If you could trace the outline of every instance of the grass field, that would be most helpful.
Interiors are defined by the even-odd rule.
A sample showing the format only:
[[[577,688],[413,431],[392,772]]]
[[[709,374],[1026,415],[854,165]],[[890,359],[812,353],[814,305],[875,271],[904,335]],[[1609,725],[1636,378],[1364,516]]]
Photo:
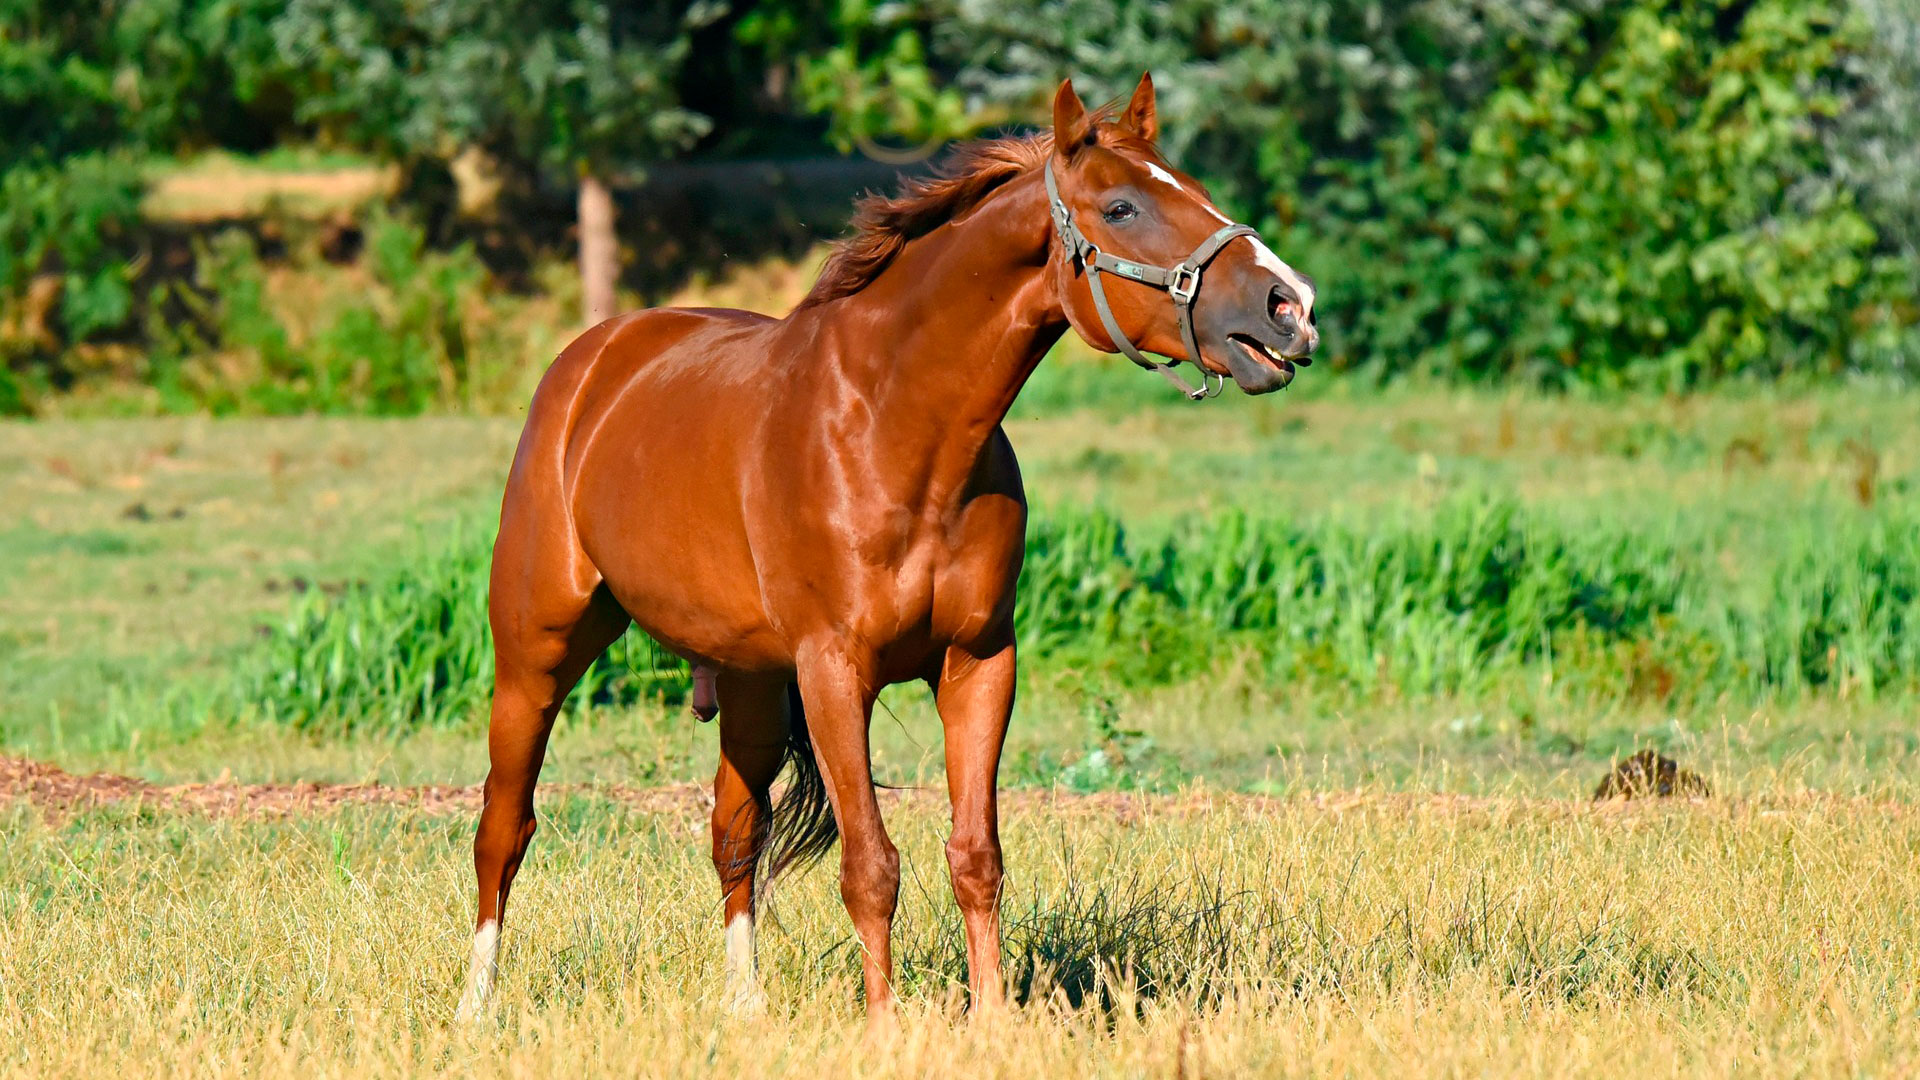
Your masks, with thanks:
[[[448,1027],[468,934],[468,815],[452,804],[318,806],[288,815],[124,802],[79,806],[16,798],[0,813],[0,1062],[28,1073],[321,1073],[1038,1075],[1905,1075],[1920,1065],[1914,905],[1920,880],[1914,672],[1901,672],[1905,623],[1880,619],[1881,639],[1834,638],[1834,679],[1797,690],[1709,674],[1692,652],[1599,651],[1516,659],[1496,677],[1413,693],[1403,678],[1277,677],[1274,659],[1236,638],[1163,680],[1131,682],[1040,656],[1030,664],[1007,761],[1008,951],[1026,1005],[990,1028],[960,1019],[958,921],[946,891],[939,801],[930,790],[894,797],[890,817],[903,852],[902,1031],[875,1043],[858,1023],[857,961],[829,871],[792,879],[761,942],[775,1011],[752,1028],[718,1022],[719,921],[698,800],[638,807],[610,789],[698,782],[712,770],[714,733],[667,703],[642,699],[571,711],[555,739],[548,777],[562,784],[514,897],[499,1022],[474,1034]],[[481,540],[517,430],[510,417],[405,420],[60,421],[0,427],[0,753],[164,781],[474,784],[485,771],[479,717],[461,714],[422,731],[340,734],[207,707],[297,610],[326,610],[454,545]],[[1312,374],[1294,396],[1186,407],[1123,366],[1073,359],[1045,367],[1009,424],[1034,500],[1052,520],[1103,507],[1145,546],[1239,511],[1306,530],[1430,528],[1463,499],[1499,498],[1551,535],[1640,538],[1765,614],[1777,567],[1857,562],[1846,542],[1881,534],[1887,560],[1848,587],[1897,616],[1920,487],[1920,401],[1867,386],[1588,400],[1417,387],[1369,393]],[[1585,798],[1615,756],[1655,746],[1708,776],[1712,798],[1671,804],[1589,807]],[[882,780],[938,789],[941,738],[923,690],[896,688],[874,725]],[[1842,677],[1856,655],[1897,677]]]
[[[1917,822],[1909,808],[1788,799],[1595,811],[1559,801],[1380,798],[1247,804],[1226,798],[1016,803],[1009,818],[1008,954],[1024,1006],[995,1027],[960,1019],[961,950],[939,866],[939,815],[920,802],[892,812],[907,872],[896,939],[905,1001],[900,1034],[873,1042],[861,1033],[855,958],[829,874],[812,874],[782,891],[761,951],[775,1005],[767,1020],[745,1025],[719,1017],[719,933],[698,811],[639,813],[584,795],[554,805],[516,902],[499,1023],[468,1034],[448,1024],[465,940],[467,817],[349,810],[282,821],[214,820],[114,809],[51,822],[23,809],[8,814],[0,900],[0,1039],[11,1069],[47,1074],[589,1074],[1146,1075],[1908,1075],[1920,1059],[1914,987]]]

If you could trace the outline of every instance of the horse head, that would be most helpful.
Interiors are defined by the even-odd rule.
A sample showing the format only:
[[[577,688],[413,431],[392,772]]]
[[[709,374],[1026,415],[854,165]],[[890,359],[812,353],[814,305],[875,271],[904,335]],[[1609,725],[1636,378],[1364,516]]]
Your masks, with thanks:
[[[1313,283],[1278,257],[1250,227],[1235,224],[1215,207],[1202,184],[1173,168],[1158,150],[1155,96],[1151,76],[1144,76],[1124,110],[1090,112],[1069,81],[1060,85],[1053,104],[1053,147],[1045,168],[1057,243],[1051,256],[1058,289],[1070,324],[1091,348],[1125,353],[1138,364],[1165,372],[1171,366],[1146,359],[1145,352],[1194,363],[1206,378],[1231,379],[1248,395],[1287,387],[1318,343]]]

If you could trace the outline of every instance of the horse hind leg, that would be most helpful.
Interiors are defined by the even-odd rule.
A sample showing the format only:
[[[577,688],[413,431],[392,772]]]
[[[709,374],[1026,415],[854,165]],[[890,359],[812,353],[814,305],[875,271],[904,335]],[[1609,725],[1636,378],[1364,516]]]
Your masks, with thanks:
[[[490,998],[496,976],[504,909],[513,881],[536,828],[533,796],[551,729],[565,699],[585,670],[629,626],[630,618],[599,583],[584,591],[571,586],[502,588],[502,575],[496,574],[492,596],[496,678],[490,717],[488,742],[490,765],[474,847],[478,906],[468,982],[458,1010],[461,1019],[475,1018]]]
[[[712,818],[712,857],[722,893],[725,929],[725,998],[727,1009],[737,1015],[757,1015],[765,1009],[765,998],[758,981],[754,952],[754,929],[757,871],[772,830],[771,788],[785,758],[789,743],[788,677],[720,671],[716,691],[720,726],[720,760],[715,779]]]

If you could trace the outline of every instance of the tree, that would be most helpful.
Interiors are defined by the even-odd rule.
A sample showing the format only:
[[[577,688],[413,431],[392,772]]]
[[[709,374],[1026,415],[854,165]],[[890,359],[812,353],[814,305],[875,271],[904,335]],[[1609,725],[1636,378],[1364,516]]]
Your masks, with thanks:
[[[357,145],[409,166],[450,161],[466,146],[477,146],[508,167],[528,170],[575,187],[584,315],[589,324],[613,315],[618,250],[610,179],[682,150],[706,132],[707,120],[679,102],[673,77],[686,57],[691,32],[725,12],[721,0],[672,3],[614,4],[574,0],[292,0],[273,32],[300,99],[299,114]]]
[[[763,51],[762,63],[794,66],[798,105],[829,116],[828,139],[844,153],[857,149],[879,159],[921,157],[945,141],[970,134],[1003,115],[996,109],[969,108],[960,92],[942,83],[926,57],[924,43],[938,21],[930,3],[871,4],[868,0],[781,0],[759,4],[737,26],[736,39]],[[902,138],[919,145],[918,149],[888,150],[880,140]]]

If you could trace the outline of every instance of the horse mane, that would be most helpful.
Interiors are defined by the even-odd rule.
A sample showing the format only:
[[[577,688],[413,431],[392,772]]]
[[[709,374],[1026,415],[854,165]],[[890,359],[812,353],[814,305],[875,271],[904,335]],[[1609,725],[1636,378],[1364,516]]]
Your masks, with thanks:
[[[795,310],[855,294],[875,280],[895,259],[907,243],[968,212],[1005,183],[1044,164],[1053,148],[1053,134],[1049,132],[971,141],[955,147],[929,175],[904,178],[897,196],[869,193],[856,202],[851,235],[835,245],[816,282]],[[1113,105],[1093,110],[1088,116],[1090,141],[1112,127]]]

